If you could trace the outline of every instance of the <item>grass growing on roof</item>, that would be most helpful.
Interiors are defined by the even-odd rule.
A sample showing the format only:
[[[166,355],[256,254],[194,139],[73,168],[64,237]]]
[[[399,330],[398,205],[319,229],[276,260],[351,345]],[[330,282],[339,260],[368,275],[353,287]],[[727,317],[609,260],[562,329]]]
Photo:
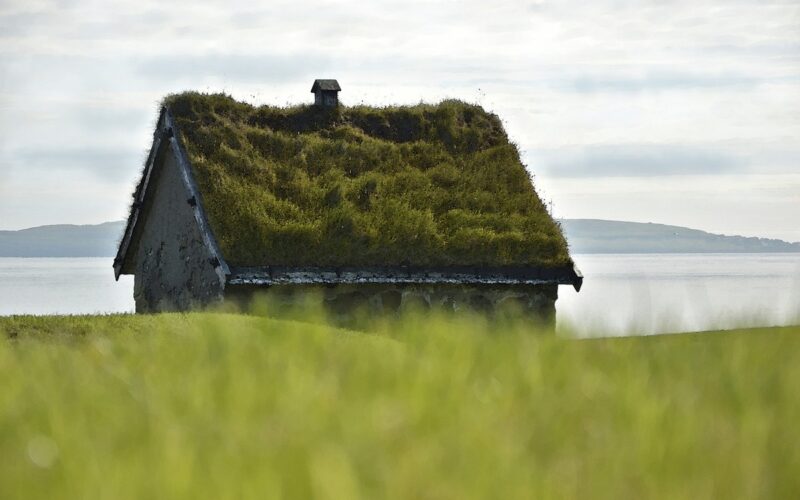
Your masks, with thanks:
[[[363,106],[328,108],[301,106],[286,108],[247,105],[225,95],[188,92],[167,97],[164,102],[174,116],[197,178],[209,220],[227,260],[234,265],[319,265],[323,266],[416,265],[518,265],[559,266],[571,263],[563,234],[537,195],[515,145],[510,143],[499,119],[478,106],[452,100],[433,105],[376,108]]]

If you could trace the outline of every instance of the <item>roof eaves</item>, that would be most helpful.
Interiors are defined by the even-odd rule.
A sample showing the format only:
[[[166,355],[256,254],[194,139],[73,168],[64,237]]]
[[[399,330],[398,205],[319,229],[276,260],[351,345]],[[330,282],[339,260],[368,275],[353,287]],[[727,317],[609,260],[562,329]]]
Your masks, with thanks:
[[[540,267],[489,267],[455,266],[434,268],[395,266],[352,268],[294,267],[264,266],[233,268],[227,282],[231,285],[249,285],[264,286],[293,284],[297,285],[308,284],[485,284],[508,285],[565,284],[572,285],[578,292],[582,286],[583,276],[575,265],[552,268]]]

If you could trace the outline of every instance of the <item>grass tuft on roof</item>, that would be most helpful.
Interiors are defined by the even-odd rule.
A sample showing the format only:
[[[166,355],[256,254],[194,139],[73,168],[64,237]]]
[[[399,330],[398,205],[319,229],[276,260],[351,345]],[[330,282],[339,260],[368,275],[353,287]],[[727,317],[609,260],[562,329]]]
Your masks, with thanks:
[[[330,108],[307,105],[284,108],[267,106],[255,107],[222,94],[185,93],[168,96],[163,102],[173,115],[196,177],[210,223],[228,263],[235,266],[285,265],[290,266],[472,265],[487,266],[559,266],[571,263],[565,238],[539,198],[514,144],[510,143],[499,118],[477,106],[450,99],[437,104],[377,108],[364,106]]]

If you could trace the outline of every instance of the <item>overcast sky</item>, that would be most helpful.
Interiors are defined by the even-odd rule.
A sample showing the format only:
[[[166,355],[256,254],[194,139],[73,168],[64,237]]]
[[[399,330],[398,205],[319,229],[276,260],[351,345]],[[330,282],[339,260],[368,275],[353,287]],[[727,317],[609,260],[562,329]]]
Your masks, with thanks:
[[[417,1],[241,2],[0,0],[0,230],[56,223],[96,223],[124,218],[152,133],[158,102],[166,94],[182,90],[223,91],[254,104],[311,102],[310,86],[314,78],[337,78],[344,89],[339,96],[345,104],[384,104],[434,102],[449,96],[478,103],[500,115],[535,179],[537,188],[559,217],[612,219],[677,224],[721,233],[763,236],[800,241],[800,3],[796,1],[503,1]]]

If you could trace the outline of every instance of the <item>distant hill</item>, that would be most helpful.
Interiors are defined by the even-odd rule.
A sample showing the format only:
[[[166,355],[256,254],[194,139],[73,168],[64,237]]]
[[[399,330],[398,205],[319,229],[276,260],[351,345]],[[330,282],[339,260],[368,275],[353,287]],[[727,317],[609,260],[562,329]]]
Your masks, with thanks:
[[[116,247],[124,227],[124,222],[118,221],[94,225],[49,225],[14,231],[0,231],[0,257],[107,257],[116,255]]]
[[[568,241],[571,253],[745,253],[768,252],[800,252],[800,243],[789,243],[781,240],[750,237],[720,235],[683,227],[650,223],[640,223],[591,219],[561,219],[561,223]]]
[[[561,219],[562,224],[572,253],[738,253],[777,252],[800,252],[800,243],[789,243],[781,240],[750,237],[719,235],[683,227],[659,224],[587,219]],[[117,243],[124,228],[123,220],[95,225],[50,225],[15,231],[0,231],[0,257],[113,257],[116,253]]]

